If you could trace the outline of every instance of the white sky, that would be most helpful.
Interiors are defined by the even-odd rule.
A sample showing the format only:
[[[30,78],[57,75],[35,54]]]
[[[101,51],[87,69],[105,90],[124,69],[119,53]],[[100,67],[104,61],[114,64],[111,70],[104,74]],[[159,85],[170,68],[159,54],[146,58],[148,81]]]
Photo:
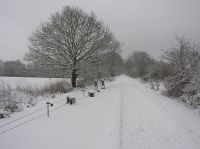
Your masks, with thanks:
[[[103,20],[111,29],[119,40],[124,43],[122,50],[123,57],[127,57],[132,51],[142,50],[147,52],[156,58],[160,56],[162,50],[171,47],[174,41],[175,35],[182,34],[200,43],[200,0],[0,0],[0,59],[5,60],[23,59],[24,53],[28,51],[27,45],[28,41],[27,39],[35,29],[39,26],[41,22],[48,21],[49,16],[57,11],[61,10],[64,5],[72,5],[77,6],[89,12],[94,11],[98,18]]]

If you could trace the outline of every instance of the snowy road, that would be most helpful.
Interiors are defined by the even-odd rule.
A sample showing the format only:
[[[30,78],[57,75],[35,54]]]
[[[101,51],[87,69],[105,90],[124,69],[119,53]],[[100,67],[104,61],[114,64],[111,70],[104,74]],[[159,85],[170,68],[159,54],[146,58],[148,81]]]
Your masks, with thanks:
[[[177,119],[173,116],[177,114],[175,113],[173,115],[167,111],[164,107],[159,104],[156,99],[160,97],[142,86],[138,81],[129,79],[125,77],[120,80],[124,83],[122,84],[123,94],[123,123],[122,145],[121,149],[134,149],[132,148],[141,149],[200,149],[200,137],[196,133],[180,122],[178,118]]]
[[[196,116],[193,112],[182,105],[152,91],[147,88],[137,80],[135,80],[125,76],[121,76],[116,79],[117,80],[108,84],[106,90],[103,90],[93,98],[86,96],[82,97],[82,93],[77,91],[70,94],[78,99],[77,104],[73,106],[65,105],[65,102],[66,94],[57,97],[51,102],[62,101],[55,104],[53,108],[60,107],[60,108],[50,114],[50,118],[47,118],[46,115],[42,116],[35,120],[0,135],[0,148],[3,149],[57,149],[119,149],[200,149],[200,118]],[[18,117],[15,116],[5,121],[0,121],[0,126]],[[45,112],[44,110],[29,117],[25,119],[31,119]],[[23,119],[16,123],[12,123],[9,127],[12,127],[19,123],[23,123]],[[32,112],[30,110],[19,113],[22,115]],[[33,109],[33,111],[41,106],[44,106],[44,102]],[[0,132],[6,129],[6,127],[0,128]]]

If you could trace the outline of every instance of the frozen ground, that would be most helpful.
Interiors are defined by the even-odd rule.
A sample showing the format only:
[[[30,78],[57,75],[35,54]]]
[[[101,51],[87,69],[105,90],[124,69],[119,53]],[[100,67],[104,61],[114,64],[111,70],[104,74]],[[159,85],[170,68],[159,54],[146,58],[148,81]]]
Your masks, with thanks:
[[[24,112],[18,113],[11,118],[4,120],[0,120],[0,133],[16,126],[19,124],[24,124],[5,133],[0,134],[0,147],[3,149],[56,149],[113,149],[189,149],[200,149],[200,118],[195,112],[187,108],[183,105],[165,97],[147,88],[137,80],[132,79],[125,76],[120,76],[114,82],[107,84],[106,90],[102,90],[93,97],[82,96],[82,91],[76,91],[69,94],[77,98],[77,104],[72,106],[65,104],[65,99],[68,94],[58,95],[53,99],[51,99],[51,102],[56,102],[51,109],[52,111],[49,118],[47,118],[45,108],[26,117],[16,121],[6,126],[3,125],[24,115],[35,111],[35,110],[45,106],[45,101],[43,101],[33,108],[25,110]]]

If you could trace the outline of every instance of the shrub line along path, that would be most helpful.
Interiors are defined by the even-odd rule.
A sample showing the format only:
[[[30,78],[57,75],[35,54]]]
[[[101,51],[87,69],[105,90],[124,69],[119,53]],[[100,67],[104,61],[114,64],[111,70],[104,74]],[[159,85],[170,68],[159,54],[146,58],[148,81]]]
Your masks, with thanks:
[[[190,110],[181,104],[162,96],[156,92],[150,90],[138,81],[125,76],[119,76],[114,82],[108,83],[105,90],[103,90],[94,97],[81,97],[82,93],[77,91],[68,94],[79,99],[74,106],[65,105],[65,100],[55,104],[55,108],[64,105],[63,107],[56,110],[50,113],[50,118],[44,116],[6,133],[0,135],[0,145],[2,149],[28,149],[45,149],[43,148],[53,149],[57,148],[62,149],[70,148],[71,149],[134,149],[186,149],[190,148],[195,149],[200,149],[200,119]],[[65,98],[67,94],[51,99],[55,102]],[[0,124],[4,124],[7,121],[1,120]],[[16,117],[12,117],[9,121],[16,119]],[[27,114],[26,111],[21,113]]]

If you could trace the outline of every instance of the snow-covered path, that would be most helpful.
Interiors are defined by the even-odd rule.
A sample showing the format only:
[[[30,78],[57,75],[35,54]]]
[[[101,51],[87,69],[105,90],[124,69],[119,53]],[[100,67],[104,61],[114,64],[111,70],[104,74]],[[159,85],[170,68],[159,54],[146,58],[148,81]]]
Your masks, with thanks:
[[[177,119],[162,106],[160,104],[156,99],[162,100],[163,97],[157,95],[151,91],[144,88],[142,84],[135,80],[125,77],[120,80],[124,83],[122,84],[123,96],[123,123],[122,127],[123,131],[122,138],[122,149],[134,149],[132,148],[141,149],[200,149],[200,138],[196,132],[200,130],[194,130],[190,129],[186,126],[180,122],[178,118]],[[191,120],[189,117],[187,121]],[[173,114],[176,115],[176,113]]]
[[[53,108],[62,107],[50,113],[50,118],[43,116],[17,128],[2,134],[0,134],[0,149],[7,149],[58,149],[133,149],[199,149],[200,147],[200,118],[191,111],[182,105],[159,94],[147,88],[137,80],[135,80],[125,76],[120,76],[115,81],[108,84],[106,90],[102,90],[93,98],[85,96],[83,97],[80,91],[73,92],[69,94],[77,98],[77,104],[73,106],[65,105],[65,99],[68,94],[65,94],[52,99],[52,102],[61,101],[55,104]],[[18,117],[16,114],[14,117],[4,121],[0,121],[0,126]],[[32,109],[32,111],[45,105],[44,101],[36,107]],[[30,113],[31,109],[20,113],[19,116],[25,114]],[[35,113],[30,119],[45,112],[46,111],[41,111],[41,113]],[[9,128],[15,126],[14,122]],[[0,131],[7,129],[3,127]],[[16,123],[23,123],[23,119],[22,121]]]

